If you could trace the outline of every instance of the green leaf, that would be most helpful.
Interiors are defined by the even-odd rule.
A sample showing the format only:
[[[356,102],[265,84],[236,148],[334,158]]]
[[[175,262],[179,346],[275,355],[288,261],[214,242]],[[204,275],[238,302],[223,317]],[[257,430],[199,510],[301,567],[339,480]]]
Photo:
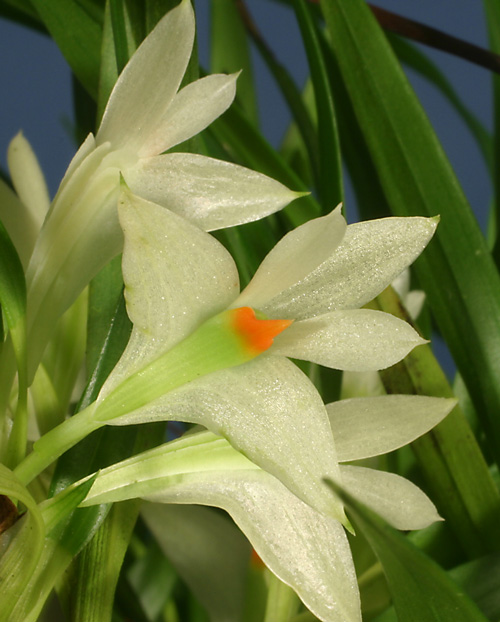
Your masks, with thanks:
[[[460,99],[451,83],[435,64],[415,46],[403,39],[389,33],[387,36],[392,47],[401,62],[418,73],[434,85],[448,100],[467,126],[475,138],[486,163],[491,171],[493,166],[493,148],[491,136],[485,127]]]
[[[144,11],[142,6],[130,0],[107,0],[105,9],[102,34],[101,55],[98,96],[98,121],[101,118],[113,87],[119,75],[136,49],[145,36],[144,23]]]
[[[308,110],[303,101],[301,94],[292,77],[285,67],[276,59],[272,50],[261,36],[257,29],[251,22],[250,15],[246,18],[250,23],[248,29],[253,41],[267,66],[274,78],[291,112],[303,140],[308,153],[312,169],[317,178],[319,174],[318,139],[315,128]]]
[[[109,373],[121,354],[129,336],[131,327],[123,303],[123,281],[121,269],[121,256],[118,256],[108,263],[91,282],[89,288],[89,302],[87,332],[87,375],[90,377],[98,367],[103,365],[104,354],[110,359],[102,373],[105,379],[106,369]],[[124,333],[118,338],[111,334],[111,327],[115,333],[120,325]],[[113,342],[116,342],[115,351],[111,354],[110,348]],[[97,394],[94,389],[94,399]],[[91,403],[88,397],[86,403]]]
[[[63,597],[66,601],[66,610],[71,612],[71,622],[103,622],[107,620],[111,620],[115,594],[115,589],[129,542],[139,511],[140,501],[134,500],[112,506],[111,510],[94,536],[71,566],[64,579],[64,593]]]
[[[212,622],[241,619],[245,582],[250,554],[250,546],[242,534],[228,518],[211,508],[187,505],[169,505],[145,503],[141,512],[142,516],[164,553],[193,592],[198,600],[209,611]]]
[[[150,622],[158,620],[159,615],[166,609],[167,604],[175,608],[173,601],[175,589],[179,587],[179,578],[172,565],[162,552],[155,539],[150,537],[149,533],[144,537],[145,542],[139,541],[137,537],[133,538],[129,552],[129,558],[134,558],[123,570],[118,586],[117,605],[120,610],[126,612],[128,616],[139,622],[145,621]],[[170,613],[172,622],[179,622],[178,617]]]
[[[45,533],[45,527],[41,513],[34,499],[28,491],[8,468],[0,463],[0,493],[7,496],[23,505],[27,511],[17,522],[2,534],[2,549],[0,553],[0,574],[3,578],[2,585],[2,605],[0,609],[0,621],[8,622],[10,614],[22,594],[34,571],[43,549]]]
[[[40,508],[47,527],[47,532],[42,553],[37,562],[36,568],[19,597],[9,617],[7,622],[35,622],[46,600],[74,555],[82,548],[86,541],[86,534],[78,529],[74,529],[72,517],[76,507],[85,497],[93,482],[92,478],[54,498],[42,503]]]
[[[500,620],[500,558],[498,554],[493,555],[485,556],[449,570],[448,574],[460,587],[464,588],[467,593],[474,601],[489,620]],[[392,606],[376,618],[374,622],[397,622],[396,614]]]
[[[242,72],[238,79],[237,99],[249,120],[258,127],[258,113],[251,58],[247,35],[241,19],[241,15],[236,3],[231,0],[219,0],[211,3],[211,46],[210,73],[229,73]]]
[[[15,355],[18,373],[18,399],[14,419],[4,457],[4,462],[10,466],[14,466],[24,457],[26,449],[27,427],[27,362],[26,339],[26,285],[24,273],[21,262],[14,246],[3,224],[0,221],[0,305],[7,323]],[[9,347],[9,342],[4,347]]]
[[[500,266],[500,236],[498,235],[500,219],[500,183],[499,179],[500,159],[500,76],[492,74],[493,90],[493,112],[494,126],[493,149],[493,165],[492,178],[494,189],[494,200],[492,212],[493,220],[495,224],[495,243],[493,249],[493,255],[497,265]],[[496,53],[500,53],[500,5],[497,0],[483,0],[483,4],[488,32],[489,41],[491,50]]]
[[[440,512],[454,531],[464,550],[471,556],[497,550],[500,545],[500,495],[476,440],[458,404],[445,419],[426,435],[415,441],[412,445],[429,488]],[[413,351],[402,361],[394,366],[379,372],[388,393],[410,393],[439,397],[453,397],[453,392],[429,345],[423,345]],[[393,289],[389,288],[377,297],[377,308],[401,318],[410,321]]]
[[[318,126],[317,133],[319,149],[319,184],[318,191],[325,214],[343,200],[342,168],[339,141],[334,104],[329,82],[327,69],[315,23],[312,18],[311,13],[304,0],[294,0],[294,6],[307,54],[314,91]]]
[[[0,14],[1,16],[40,31],[44,31],[43,27],[39,20],[37,13],[29,0],[4,0],[0,6]]]
[[[353,522],[366,538],[382,564],[393,600],[399,622],[483,622],[487,620],[469,597],[448,576],[445,571],[413,545],[401,534],[389,526],[379,517],[332,482],[328,482],[335,493],[341,497]]]
[[[477,559],[452,569],[449,573],[453,580],[463,587],[478,605],[488,619],[492,620],[496,620],[500,619],[500,556],[498,553]]]
[[[433,241],[415,265],[419,281],[425,288],[433,312],[471,395],[496,458],[500,463],[500,419],[495,415],[500,409],[500,360],[497,354],[500,349],[500,279],[477,223],[440,145],[419,103],[411,89],[388,43],[366,4],[360,0],[322,0],[321,4],[342,75],[388,202],[393,212],[398,215],[441,215],[441,224]]]
[[[24,347],[24,333],[23,324],[26,313],[26,286],[23,268],[16,250],[3,224],[0,221],[0,302],[9,329],[12,333],[12,338],[18,354],[22,354]]]
[[[0,561],[0,571],[2,578],[2,606],[0,612],[0,621],[5,622],[30,622],[36,620],[45,600],[74,554],[76,554],[83,544],[80,530],[68,528],[75,507],[84,499],[93,483],[93,478],[38,506],[28,492],[8,469],[0,465],[0,491],[23,503],[29,511],[3,535],[3,549]]]
[[[48,2],[44,0],[32,0],[32,4],[55,41],[61,50],[72,70],[89,93],[96,100],[100,60],[99,53],[101,42],[102,13],[95,3],[89,1],[75,2],[69,2],[65,0],[52,0]]]

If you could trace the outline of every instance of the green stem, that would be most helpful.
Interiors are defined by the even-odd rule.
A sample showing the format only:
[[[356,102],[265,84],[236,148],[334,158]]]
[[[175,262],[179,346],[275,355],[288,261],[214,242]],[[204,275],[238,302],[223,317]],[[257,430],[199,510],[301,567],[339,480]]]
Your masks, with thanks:
[[[296,612],[300,601],[293,589],[284,583],[277,577],[273,574],[269,572],[269,585],[267,602],[264,622],[288,622]]]
[[[380,562],[376,562],[361,574],[358,578],[358,585],[360,589],[369,585],[379,578],[383,575],[383,568]]]
[[[40,438],[34,445],[33,451],[16,467],[15,472],[19,479],[26,485],[31,481],[66,451],[95,430],[102,426],[103,422],[96,422],[92,416],[96,405],[92,405],[62,423]]]
[[[102,422],[113,420],[139,409],[159,398],[167,392],[209,373],[241,364],[258,354],[242,346],[241,338],[231,326],[228,318],[234,311],[226,311],[212,318],[203,324],[191,335],[147,365],[127,378],[100,401],[95,411],[95,418]]]
[[[26,379],[19,379],[19,390],[17,406],[13,424],[7,447],[5,459],[5,464],[13,469],[24,457],[26,452],[28,415],[27,408],[27,388]]]

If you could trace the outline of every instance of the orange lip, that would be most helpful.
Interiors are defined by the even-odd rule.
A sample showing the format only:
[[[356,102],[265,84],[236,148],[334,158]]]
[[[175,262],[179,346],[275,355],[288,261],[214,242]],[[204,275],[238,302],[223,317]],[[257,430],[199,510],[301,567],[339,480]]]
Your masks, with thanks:
[[[272,344],[275,337],[292,324],[293,320],[262,320],[257,318],[253,309],[249,307],[241,307],[243,308],[234,309],[232,315],[232,321],[234,329],[242,338],[246,347],[258,354],[268,349]]]

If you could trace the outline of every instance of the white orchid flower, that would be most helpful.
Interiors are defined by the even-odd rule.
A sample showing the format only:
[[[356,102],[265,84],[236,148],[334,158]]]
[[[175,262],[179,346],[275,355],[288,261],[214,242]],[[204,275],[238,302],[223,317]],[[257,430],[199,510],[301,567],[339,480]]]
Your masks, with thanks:
[[[343,521],[343,511],[321,478],[340,478],[332,434],[323,402],[310,380],[286,357],[291,356],[342,369],[378,369],[395,363],[423,341],[408,324],[385,313],[357,309],[380,291],[421,252],[437,227],[435,220],[422,218],[392,218],[347,226],[339,211],[301,226],[283,238],[268,255],[248,287],[240,295],[236,265],[228,252],[216,239],[174,213],[125,191],[120,199],[119,212],[125,238],[123,265],[127,310],[134,327],[126,350],[104,385],[96,402],[35,443],[35,452],[18,469],[28,479],[65,443],[64,449],[103,424],[124,425],[156,420],[180,420],[200,424],[229,440],[234,447],[277,478],[306,503]]]
[[[165,522],[161,503],[212,505],[226,510],[245,534],[265,564],[282,580],[294,589],[309,609],[321,620],[328,622],[357,622],[361,620],[358,588],[350,550],[342,525],[333,518],[315,510],[292,493],[277,479],[234,450],[227,441],[207,431],[181,438],[100,471],[82,506],[113,502],[138,497],[154,502],[143,507],[143,515],[155,535],[161,540]],[[442,420],[457,402],[453,399],[397,395],[377,398],[361,398],[334,403],[327,406],[335,437],[339,460],[350,461],[375,456],[398,448],[416,439]],[[343,487],[397,528],[406,530],[423,528],[440,519],[432,502],[412,483],[393,474],[350,465],[340,467]]]
[[[66,310],[93,276],[122,249],[123,239],[116,211],[120,174],[136,194],[153,201],[193,221],[206,230],[219,229],[256,220],[275,212],[300,195],[268,177],[237,165],[190,153],[163,153],[200,132],[225,111],[234,99],[236,75],[211,75],[196,81],[179,90],[192,50],[195,31],[194,13],[189,0],[184,0],[159,22],[132,57],[121,74],[111,94],[96,136],[89,135],[71,162],[51,207],[35,246],[27,272],[29,304],[31,373],[35,370],[55,320]]]

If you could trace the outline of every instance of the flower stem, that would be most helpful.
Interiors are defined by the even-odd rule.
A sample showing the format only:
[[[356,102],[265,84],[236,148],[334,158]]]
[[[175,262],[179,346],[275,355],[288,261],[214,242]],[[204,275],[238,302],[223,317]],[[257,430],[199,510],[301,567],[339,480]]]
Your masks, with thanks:
[[[265,617],[263,622],[289,622],[290,618],[296,613],[300,601],[293,589],[284,583],[277,577],[273,573],[269,572],[269,578],[268,593]]]
[[[47,467],[66,451],[95,430],[102,426],[103,422],[96,422],[92,416],[96,405],[93,404],[62,423],[43,436],[34,444],[33,451],[15,468],[15,473],[24,484],[28,484]]]

